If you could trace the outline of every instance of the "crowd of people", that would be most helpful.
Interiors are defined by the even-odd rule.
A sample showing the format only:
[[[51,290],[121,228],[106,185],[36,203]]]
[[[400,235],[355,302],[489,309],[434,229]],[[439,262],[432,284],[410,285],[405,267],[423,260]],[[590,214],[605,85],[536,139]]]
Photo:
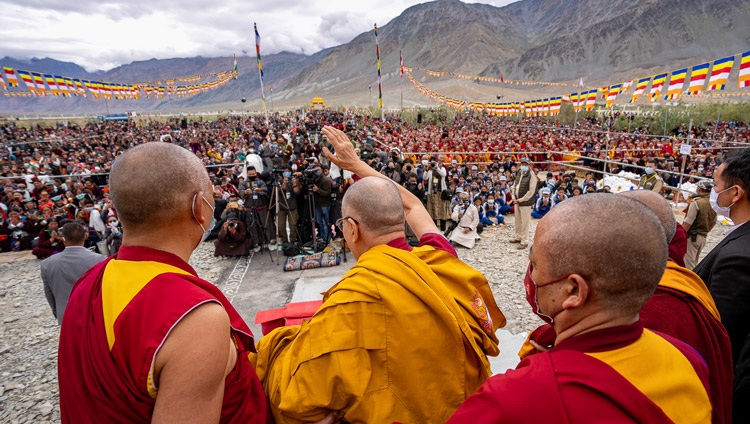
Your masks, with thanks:
[[[4,147],[0,161],[3,191],[0,201],[0,251],[32,250],[42,259],[65,248],[54,225],[77,218],[90,228],[86,245],[106,254],[116,253],[123,232],[108,196],[108,174],[115,158],[129,148],[154,139],[172,143],[191,150],[207,168],[214,185],[218,224],[209,237],[218,239],[216,255],[242,255],[264,247],[280,249],[286,243],[306,242],[323,243],[340,236],[333,224],[340,216],[341,198],[355,179],[328,162],[320,149],[326,144],[319,131],[326,124],[347,132],[364,161],[420,198],[442,232],[463,224],[451,238],[461,246],[473,245],[483,227],[503,225],[504,215],[516,212],[513,188],[524,157],[539,182],[522,202],[523,213],[539,219],[563,199],[608,188],[595,187],[605,168],[610,172],[627,171],[643,174],[658,184],[657,190],[669,197],[679,180],[678,172],[684,164],[685,181],[696,183],[702,178],[710,178],[728,150],[750,143],[750,127],[740,122],[722,122],[691,129],[697,154],[688,157],[679,154],[679,145],[687,134],[686,127],[675,128],[671,138],[652,136],[639,127],[624,133],[607,133],[604,120],[587,119],[576,123],[575,128],[536,118],[515,121],[477,115],[458,115],[455,119],[412,124],[393,116],[384,121],[333,111],[315,111],[304,114],[276,114],[267,119],[260,117],[227,117],[211,121],[179,119],[168,122],[112,122],[23,127],[10,123],[0,124],[0,141]],[[580,178],[560,164],[569,159],[592,171]],[[519,233],[520,246],[528,246],[528,238]],[[245,162],[256,164],[245,169]]]

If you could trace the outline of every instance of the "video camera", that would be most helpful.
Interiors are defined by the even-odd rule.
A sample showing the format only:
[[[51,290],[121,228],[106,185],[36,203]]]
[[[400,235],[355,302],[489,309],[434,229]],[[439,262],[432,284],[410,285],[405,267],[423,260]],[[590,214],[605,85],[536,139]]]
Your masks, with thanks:
[[[316,184],[322,174],[318,168],[314,167],[310,167],[306,169],[302,172],[303,179],[303,184],[309,189],[313,188],[311,187]]]

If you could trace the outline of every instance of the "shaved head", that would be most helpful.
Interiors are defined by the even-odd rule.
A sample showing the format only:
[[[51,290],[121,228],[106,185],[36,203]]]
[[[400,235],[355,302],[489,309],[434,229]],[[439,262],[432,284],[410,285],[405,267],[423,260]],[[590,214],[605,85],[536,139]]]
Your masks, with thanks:
[[[351,186],[347,191],[342,201],[342,209],[343,215],[352,215],[368,231],[377,235],[390,233],[399,229],[404,230],[404,213],[402,199],[397,187],[390,181],[377,177],[366,177]]]
[[[182,219],[186,212],[191,210],[193,196],[198,192],[209,190],[210,181],[201,161],[191,152],[181,147],[168,143],[152,142],[139,145],[128,150],[116,159],[112,167],[110,178],[110,192],[112,201],[124,226],[132,228],[150,228],[175,220]]]
[[[602,306],[628,314],[637,313],[653,293],[665,270],[667,259],[667,242],[663,227],[653,212],[642,203],[627,197],[593,193],[572,198],[556,206],[540,221],[533,247],[541,247],[547,254],[539,260],[547,262],[550,269],[555,275],[580,274],[590,284],[595,302],[599,302]],[[581,228],[581,222],[586,222],[585,230]]]
[[[668,244],[674,238],[676,231],[676,221],[672,209],[667,200],[657,193],[650,190],[633,190],[622,192],[621,194],[641,202],[654,212],[661,223],[665,232]]]

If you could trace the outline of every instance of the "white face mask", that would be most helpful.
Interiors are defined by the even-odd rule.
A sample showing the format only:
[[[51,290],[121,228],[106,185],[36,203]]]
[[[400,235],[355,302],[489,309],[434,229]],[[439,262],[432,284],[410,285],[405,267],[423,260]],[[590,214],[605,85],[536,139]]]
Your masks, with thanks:
[[[722,193],[727,191],[735,187],[734,185],[720,192],[716,192],[714,187],[711,189],[710,198],[709,196],[710,205],[716,213],[725,217],[730,217],[731,208],[734,204],[734,202],[727,207],[723,207],[718,205],[718,196]]]
[[[196,247],[206,240],[214,228],[215,224],[215,220],[214,215],[215,208],[211,206],[209,202],[203,197],[200,198],[208,205],[211,210],[211,221],[208,229],[205,229],[203,225],[199,221],[198,224],[204,232],[201,239]],[[195,203],[195,199],[197,198],[197,193],[193,198],[193,209],[194,207]],[[192,210],[194,219],[195,217],[195,213],[194,209]]]

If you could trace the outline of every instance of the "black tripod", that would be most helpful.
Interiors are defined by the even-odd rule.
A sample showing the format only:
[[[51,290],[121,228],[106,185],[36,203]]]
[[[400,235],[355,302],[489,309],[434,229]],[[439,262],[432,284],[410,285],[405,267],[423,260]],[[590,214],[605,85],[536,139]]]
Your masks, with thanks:
[[[279,198],[282,198],[287,211],[291,210],[290,209],[288,200],[285,195],[280,195],[283,191],[281,185],[279,176],[276,176],[273,181],[271,194],[269,204],[269,209],[273,204],[274,210],[274,219],[276,231],[277,242],[280,246],[280,239],[278,239],[279,233],[279,210],[280,202]],[[299,232],[297,228],[297,223],[290,228],[290,239],[293,234],[297,240],[301,239]],[[280,262],[278,250],[277,248],[276,257],[276,262],[278,266]],[[271,215],[270,214],[266,217],[270,219]],[[286,221],[282,224],[286,227]]]

